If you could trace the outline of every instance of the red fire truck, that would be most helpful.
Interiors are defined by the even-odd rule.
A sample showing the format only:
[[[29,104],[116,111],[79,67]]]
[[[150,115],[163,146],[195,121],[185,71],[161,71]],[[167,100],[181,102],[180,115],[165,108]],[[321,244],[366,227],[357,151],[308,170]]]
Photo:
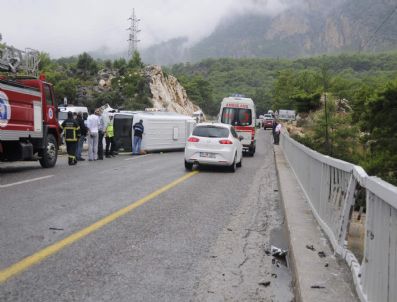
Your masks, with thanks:
[[[56,164],[58,152],[59,140],[59,125],[57,121],[56,114],[57,107],[55,103],[53,89],[51,84],[46,82],[44,76],[37,78],[37,74],[39,59],[39,52],[29,49],[23,51],[4,45],[0,45],[0,97],[0,161],[39,160],[42,167],[47,168],[52,167]],[[21,77],[20,73],[27,74]]]

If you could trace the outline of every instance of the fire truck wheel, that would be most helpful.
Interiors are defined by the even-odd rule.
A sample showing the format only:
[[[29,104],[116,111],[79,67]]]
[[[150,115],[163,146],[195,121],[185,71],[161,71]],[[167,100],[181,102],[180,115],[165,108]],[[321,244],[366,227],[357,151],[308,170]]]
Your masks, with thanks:
[[[43,168],[50,168],[54,166],[57,160],[57,149],[58,151],[57,143],[55,138],[52,134],[48,134],[47,139],[47,144],[42,156],[40,160],[40,163]]]

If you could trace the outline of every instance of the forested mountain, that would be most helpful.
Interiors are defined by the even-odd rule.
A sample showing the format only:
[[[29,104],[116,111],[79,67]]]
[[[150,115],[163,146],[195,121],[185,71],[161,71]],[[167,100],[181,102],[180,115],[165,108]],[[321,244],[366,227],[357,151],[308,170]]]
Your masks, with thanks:
[[[220,59],[208,59],[195,64],[186,63],[173,65],[169,72],[175,74],[186,89],[190,99],[202,108],[208,114],[217,115],[220,103],[223,97],[236,93],[241,93],[253,98],[257,107],[257,113],[261,114],[270,109],[295,109],[301,117],[294,132],[290,134],[306,145],[322,153],[358,164],[364,167],[369,174],[377,175],[390,182],[397,184],[397,94],[397,53],[372,54],[359,54],[311,57],[292,60],[263,58],[237,59],[226,58]],[[329,141],[325,140],[325,131],[328,127]],[[325,98],[328,105],[325,112]]]
[[[397,26],[397,3],[393,0],[339,0],[335,1],[321,0],[285,0],[290,4],[287,9],[275,16],[260,14],[242,14],[223,20],[213,32],[207,37],[190,47],[186,47],[186,38],[176,39],[159,44],[142,51],[142,59],[148,63],[156,63],[165,65],[181,62],[196,62],[206,58],[233,57],[233,58],[252,57],[292,58],[322,54],[332,54],[344,52],[373,52],[393,50],[397,48],[397,34],[395,30]]]

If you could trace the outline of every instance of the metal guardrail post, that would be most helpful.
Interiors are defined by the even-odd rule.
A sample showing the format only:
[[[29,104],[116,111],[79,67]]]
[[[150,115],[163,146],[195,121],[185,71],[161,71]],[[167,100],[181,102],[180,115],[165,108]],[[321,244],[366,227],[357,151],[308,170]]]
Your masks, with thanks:
[[[346,193],[343,209],[341,213],[339,230],[339,236],[338,240],[339,246],[346,248],[345,247],[345,241],[348,230],[347,228],[349,223],[350,213],[350,211],[354,204],[354,194],[356,190],[357,182],[355,178],[354,179],[353,174],[350,177],[349,184],[347,190],[347,195]]]

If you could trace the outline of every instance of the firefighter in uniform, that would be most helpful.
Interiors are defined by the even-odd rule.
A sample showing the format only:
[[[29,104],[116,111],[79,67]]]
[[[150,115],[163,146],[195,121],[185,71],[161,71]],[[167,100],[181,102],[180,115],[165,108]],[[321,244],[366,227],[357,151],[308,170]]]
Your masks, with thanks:
[[[78,123],[74,118],[73,120],[73,116],[72,112],[68,112],[68,118],[62,123],[61,128],[64,133],[68,156],[68,161],[69,165],[74,165],[77,163],[76,154],[77,145],[80,135],[80,128]]]

